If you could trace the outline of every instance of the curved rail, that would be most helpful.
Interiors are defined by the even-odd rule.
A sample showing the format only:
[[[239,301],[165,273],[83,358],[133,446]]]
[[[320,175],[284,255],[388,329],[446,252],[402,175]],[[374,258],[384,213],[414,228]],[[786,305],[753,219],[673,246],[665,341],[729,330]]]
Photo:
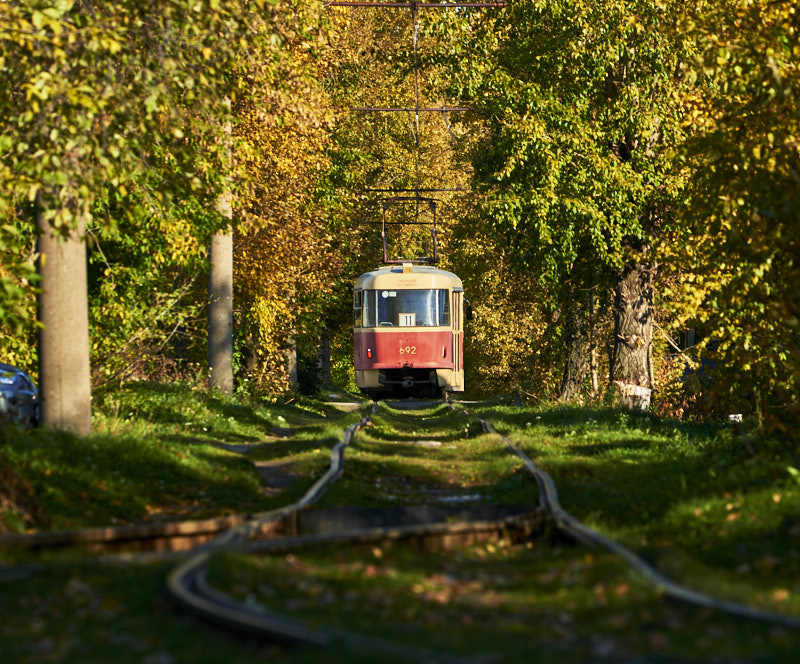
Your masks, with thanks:
[[[293,638],[296,632],[291,623],[283,620],[253,617],[249,608],[239,604],[232,606],[232,601],[220,602],[217,594],[204,592],[206,588],[202,581],[211,552],[224,548],[233,549],[245,543],[249,537],[269,525],[303,509],[317,500],[331,483],[341,474],[344,460],[344,450],[357,430],[367,424],[369,417],[364,417],[360,422],[352,425],[346,429],[343,439],[331,449],[331,464],[325,474],[320,477],[298,501],[284,507],[258,514],[226,531],[172,571],[167,578],[167,589],[177,601],[197,614],[226,624],[253,629],[275,635]]]
[[[346,429],[344,440],[333,448],[331,467],[300,500],[293,504],[261,515],[257,518],[233,528],[177,567],[168,575],[167,586],[170,593],[178,602],[195,613],[215,623],[279,640],[323,647],[340,644],[355,651],[380,654],[411,661],[439,662],[464,661],[463,655],[457,659],[419,647],[334,628],[311,628],[303,622],[241,602],[211,585],[207,578],[207,566],[213,551],[223,549],[245,553],[274,553],[333,543],[369,543],[412,539],[417,538],[424,542],[434,538],[450,543],[470,541],[502,534],[524,539],[543,529],[546,517],[543,511],[507,517],[499,521],[484,521],[465,523],[443,523],[362,529],[329,534],[288,537],[258,541],[249,541],[250,536],[258,532],[266,523],[281,519],[313,503],[341,472],[344,449],[351,441],[356,431],[367,424],[369,417]],[[373,404],[373,412],[377,411],[377,404]]]
[[[540,505],[554,520],[558,528],[586,545],[603,547],[623,559],[652,585],[669,597],[698,606],[722,611],[729,614],[760,621],[773,623],[792,628],[800,628],[800,618],[765,611],[734,602],[713,597],[686,587],[668,578],[649,563],[629,549],[591,529],[564,510],[560,504],[555,483],[550,475],[536,466],[531,459],[505,436],[501,435],[488,420],[479,419],[485,431],[500,436],[510,450],[519,457],[536,480],[540,490]]]
[[[311,628],[302,621],[286,617],[259,606],[253,606],[239,601],[208,583],[205,564],[211,552],[204,552],[202,560],[188,561],[170,575],[170,590],[189,601],[193,610],[216,623],[257,634],[286,641],[324,647],[340,644],[359,652],[378,653],[411,661],[438,662],[465,661],[463,657],[454,658],[426,649],[336,628]],[[513,533],[517,538],[528,538],[532,533],[541,529],[545,518],[542,512],[507,517],[500,522],[440,523],[409,526],[371,528],[331,534],[288,537],[247,543],[234,549],[239,553],[278,553],[326,544],[347,543],[365,544],[414,539],[443,538],[468,539],[494,535],[501,531],[505,534]]]

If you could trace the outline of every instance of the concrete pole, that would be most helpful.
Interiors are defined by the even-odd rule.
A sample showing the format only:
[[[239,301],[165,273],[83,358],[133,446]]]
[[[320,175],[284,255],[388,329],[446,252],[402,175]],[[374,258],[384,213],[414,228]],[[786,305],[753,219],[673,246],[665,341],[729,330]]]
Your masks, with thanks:
[[[86,248],[83,222],[73,229],[66,240],[59,238],[43,215],[41,206],[37,200],[36,222],[39,233],[39,273],[41,277],[41,293],[39,297],[39,319],[43,326],[39,333],[39,384],[43,425],[84,435],[91,434],[91,398]]]

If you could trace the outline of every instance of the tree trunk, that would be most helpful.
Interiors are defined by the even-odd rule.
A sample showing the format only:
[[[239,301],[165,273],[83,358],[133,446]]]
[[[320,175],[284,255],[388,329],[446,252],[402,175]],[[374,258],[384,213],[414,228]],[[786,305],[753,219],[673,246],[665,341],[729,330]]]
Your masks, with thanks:
[[[287,339],[287,346],[284,350],[285,365],[286,369],[289,389],[293,392],[297,392],[299,388],[296,336],[293,331]]]
[[[576,401],[583,391],[589,363],[589,355],[588,302],[585,295],[572,291],[566,307],[566,360],[558,400],[562,402],[569,402]]]
[[[81,221],[65,241],[55,235],[49,222],[43,216],[41,206],[37,203],[36,221],[39,234],[39,271],[41,278],[41,292],[39,298],[39,319],[43,326],[39,333],[39,382],[42,422],[45,426],[74,432],[80,435],[91,434],[91,398],[86,248],[84,234],[85,224]]]
[[[227,394],[233,393],[233,371],[232,366],[233,344],[233,242],[231,222],[233,217],[231,192],[228,188],[217,199],[216,209],[228,222],[227,229],[212,236],[209,254],[210,267],[209,284],[208,345],[209,385]],[[227,158],[230,166],[232,125],[228,121],[223,129],[228,150]],[[226,100],[229,108],[231,103]]]
[[[599,392],[596,329],[596,302],[594,290],[589,293],[589,335],[590,357],[591,393],[591,398],[596,398]]]
[[[326,386],[332,384],[331,373],[330,331],[327,326],[323,326],[320,332],[319,343],[317,369],[317,382],[318,386]]]
[[[233,273],[232,232],[214,234],[212,238],[210,250],[209,304],[208,323],[208,347],[209,385],[229,395],[233,390],[233,376],[232,365],[233,339],[232,335],[233,321],[232,309],[233,303]]]
[[[633,262],[626,265],[619,277],[615,291],[615,321],[614,346],[611,359],[610,374],[611,384],[616,387],[620,395],[620,404],[625,408],[646,410],[649,406],[652,387],[648,360],[652,338],[653,321],[652,312],[652,270],[649,265]]]

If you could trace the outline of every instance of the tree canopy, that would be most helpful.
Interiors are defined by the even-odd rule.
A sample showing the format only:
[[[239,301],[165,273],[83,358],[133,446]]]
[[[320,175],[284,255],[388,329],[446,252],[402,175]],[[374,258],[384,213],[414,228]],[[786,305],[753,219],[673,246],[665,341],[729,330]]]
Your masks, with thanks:
[[[570,349],[595,357],[592,374],[612,374],[620,335],[617,311],[622,277],[635,266],[647,277],[647,315],[660,331],[652,338],[629,336],[623,343],[646,345],[656,408],[669,413],[754,412],[779,428],[799,415],[798,188],[798,11],[789,1],[746,0],[688,5],[671,0],[577,2],[521,0],[503,8],[420,11],[415,50],[409,10],[328,8],[309,0],[183,0],[155,1],[13,0],[0,5],[0,76],[8,93],[0,101],[0,315],[3,358],[33,369],[36,294],[34,207],[62,234],[84,219],[89,250],[89,291],[94,385],[132,378],[201,376],[207,245],[212,234],[230,223],[214,205],[223,189],[231,188],[235,257],[235,363],[238,378],[272,394],[288,388],[287,352],[313,357],[319,335],[334,332],[335,366],[348,365],[351,279],[379,261],[380,188],[448,187],[439,197],[442,264],[462,276],[478,316],[467,334],[468,383],[478,392],[519,388],[538,398],[553,398]],[[468,113],[430,114],[351,112],[353,106],[413,106],[417,92],[424,105],[468,105]],[[669,347],[685,328],[694,328],[702,342],[679,356]],[[577,373],[583,399],[592,397],[590,377]],[[422,247],[422,239],[410,233],[396,238],[401,245]]]

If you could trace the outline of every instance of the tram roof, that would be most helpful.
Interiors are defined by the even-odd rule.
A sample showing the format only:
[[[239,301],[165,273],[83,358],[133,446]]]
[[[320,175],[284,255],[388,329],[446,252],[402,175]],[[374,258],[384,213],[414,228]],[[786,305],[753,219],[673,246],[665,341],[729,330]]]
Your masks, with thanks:
[[[359,276],[355,283],[355,289],[386,288],[409,289],[422,289],[445,288],[455,289],[464,288],[461,279],[451,272],[428,265],[407,264],[385,266]]]

